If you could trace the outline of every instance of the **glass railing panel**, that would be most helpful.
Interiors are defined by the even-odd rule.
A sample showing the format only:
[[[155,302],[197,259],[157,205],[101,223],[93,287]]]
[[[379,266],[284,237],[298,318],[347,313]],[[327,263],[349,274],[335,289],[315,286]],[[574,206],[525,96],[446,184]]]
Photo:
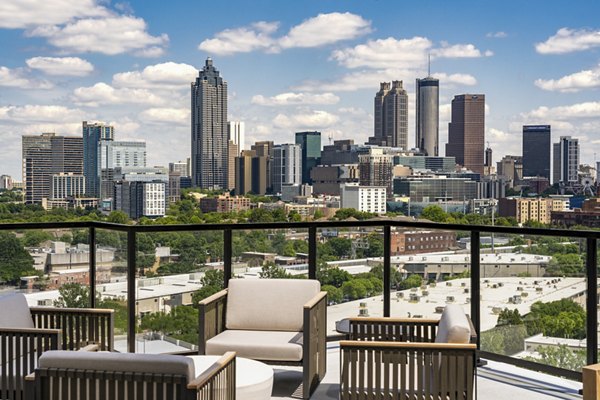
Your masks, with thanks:
[[[490,247],[481,250],[481,350],[577,371],[586,363],[586,315],[585,240],[575,238],[526,235],[508,235],[496,234],[496,241],[493,252]]]

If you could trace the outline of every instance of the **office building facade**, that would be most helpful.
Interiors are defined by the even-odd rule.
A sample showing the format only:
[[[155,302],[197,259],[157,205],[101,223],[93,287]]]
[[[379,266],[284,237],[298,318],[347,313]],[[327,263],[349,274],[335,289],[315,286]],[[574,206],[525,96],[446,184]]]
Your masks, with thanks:
[[[213,65],[212,59],[208,58],[199,75],[191,86],[191,102],[192,172],[193,186],[205,189],[224,189],[227,185],[228,154],[227,123],[227,82],[221,78],[219,72]]]
[[[301,146],[302,181],[304,183],[312,184],[310,172],[316,166],[321,164],[321,132],[314,131],[310,132],[297,132],[295,136],[295,143]]]
[[[429,156],[439,156],[439,80],[429,76],[423,79],[416,79],[416,147]]]
[[[396,147],[406,150],[408,149],[408,96],[402,81],[393,81],[392,83],[384,82],[380,84],[380,89],[377,93],[374,99],[374,136],[369,139],[369,144]]]
[[[101,155],[101,147],[105,144],[114,140],[114,127],[101,123],[95,123],[91,124],[84,120],[82,123],[83,147],[83,173],[86,178],[86,195],[94,197],[101,197],[101,163],[99,159]]]
[[[551,125],[523,125],[522,139],[523,161],[523,176],[532,177],[538,176],[547,178],[549,181],[551,178],[550,174],[551,152]]]
[[[455,157],[458,164],[472,171],[480,174],[484,174],[484,155],[485,133],[485,96],[482,94],[464,94],[455,96],[452,101],[451,120],[448,129],[448,142],[446,145],[446,156],[451,156]]]
[[[52,177],[51,190],[50,199],[54,200],[59,199],[65,199],[68,197],[79,197],[84,195],[86,190],[85,183],[85,178],[83,174],[63,173],[53,174]]]
[[[231,190],[235,189],[235,161],[239,154],[239,148],[237,144],[232,140],[228,140],[228,155],[227,184],[226,189]]]
[[[553,145],[553,183],[558,183],[571,184],[579,182],[578,174],[579,160],[579,154],[580,152],[578,139],[570,136],[561,136],[559,142]]]
[[[50,198],[51,194],[52,176],[61,173],[72,173],[78,175],[83,175],[83,137],[58,136],[54,133],[44,133],[40,135],[22,135],[22,145],[23,175],[25,191],[25,204],[41,204],[43,198]]]
[[[241,121],[228,121],[228,140],[232,140],[234,144],[238,146],[238,153],[234,156],[238,156],[240,151],[245,150],[245,123]]]
[[[321,165],[330,165],[353,164],[358,163],[358,156],[357,147],[352,139],[348,139],[344,140],[337,140],[333,142],[333,144],[323,146],[323,149],[321,153]]]
[[[382,186],[387,188],[387,193],[391,195],[393,173],[392,175],[393,160],[393,156],[389,154],[385,154],[383,148],[369,148],[367,152],[359,155],[359,181],[361,186]]]
[[[274,141],[258,141],[251,146],[251,150],[255,152],[255,156],[260,157],[265,157],[266,163],[266,172],[265,176],[266,180],[266,192],[268,193],[272,192],[272,152],[274,145]]]
[[[274,145],[272,152],[273,156],[272,161],[272,189],[273,193],[281,193],[283,184],[302,184],[302,168],[301,149],[300,145],[292,144],[282,144],[280,145]]]
[[[142,141],[111,141],[105,140],[100,142],[98,149],[98,165],[97,170],[99,173],[98,179],[100,183],[100,189],[98,195],[99,199],[108,199],[113,197],[113,190],[115,174],[115,169],[120,168],[123,170],[141,168],[145,168],[147,164],[146,142]]]
[[[255,150],[243,150],[240,155],[235,160],[235,191],[236,195],[242,195],[250,193],[262,195],[267,193],[267,177],[271,175],[267,166],[270,165],[268,156],[259,156]]]
[[[395,195],[410,197],[410,201],[415,202],[466,201],[477,198],[478,184],[476,181],[466,178],[450,178],[443,176],[425,176],[421,177],[415,177],[395,178],[393,182],[393,190]]]
[[[364,186],[354,183],[341,184],[341,208],[353,208],[359,211],[380,214],[384,214],[386,211],[387,188],[382,186]]]

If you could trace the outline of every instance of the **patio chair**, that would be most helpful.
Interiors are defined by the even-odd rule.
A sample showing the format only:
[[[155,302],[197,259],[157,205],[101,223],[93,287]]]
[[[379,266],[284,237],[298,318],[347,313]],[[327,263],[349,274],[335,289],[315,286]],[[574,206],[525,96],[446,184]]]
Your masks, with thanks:
[[[199,354],[218,355],[228,351],[235,351],[238,356],[252,359],[274,365],[298,365],[303,367],[302,397],[307,400],[326,374],[326,324],[327,292],[320,292],[320,284],[317,280],[295,279],[231,279],[228,288],[204,300],[199,303],[200,324],[199,335]]]
[[[81,309],[42,307],[29,307],[24,294],[11,294],[0,297],[0,399],[19,400],[23,398],[24,377],[33,371],[37,365],[37,361],[44,351],[61,349],[74,350],[91,343],[97,344],[100,350],[113,351],[113,310],[97,309]]]
[[[474,398],[474,390],[476,359],[476,336],[470,320],[459,305],[447,305],[440,320],[401,319],[391,318],[351,318],[350,341],[340,341],[340,400],[355,399],[387,398],[434,399],[459,399],[470,400]]]
[[[195,371],[194,362],[191,358],[177,355],[70,351],[46,351],[39,359],[39,365],[33,374],[27,376],[27,400],[100,399],[123,400],[135,399],[158,400],[235,400],[235,353],[229,352],[224,355],[205,371]]]

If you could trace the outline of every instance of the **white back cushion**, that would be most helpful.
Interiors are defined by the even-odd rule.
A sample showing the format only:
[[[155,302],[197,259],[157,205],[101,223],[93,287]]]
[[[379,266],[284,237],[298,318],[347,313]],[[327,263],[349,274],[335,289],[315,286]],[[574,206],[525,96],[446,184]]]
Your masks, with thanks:
[[[53,351],[47,351],[43,353],[39,360],[39,367],[44,368],[68,368],[103,371],[132,372],[167,374],[187,376],[189,382],[195,378],[194,372],[194,363],[192,359],[187,357],[181,356],[161,354],[145,354],[102,352],[70,351],[57,350]],[[198,375],[202,372],[198,370]]]
[[[35,328],[27,301],[24,295],[20,293],[14,293],[0,297],[0,327],[7,328]]]
[[[469,343],[470,339],[471,331],[469,322],[461,306],[454,304],[450,304],[445,307],[440,320],[435,340],[436,343]]]
[[[297,279],[231,279],[229,283],[226,313],[226,329],[280,331],[301,331],[303,327],[303,306],[320,292],[320,284],[317,280]]]

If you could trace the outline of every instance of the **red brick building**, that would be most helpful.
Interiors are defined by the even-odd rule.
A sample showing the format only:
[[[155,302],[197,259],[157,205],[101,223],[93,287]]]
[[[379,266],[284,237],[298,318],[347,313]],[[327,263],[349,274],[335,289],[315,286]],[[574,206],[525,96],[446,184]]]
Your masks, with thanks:
[[[456,236],[455,232],[449,231],[433,230],[435,231],[411,230],[396,230],[391,233],[391,256],[426,253],[446,251],[457,246],[456,241]]]
[[[232,197],[228,195],[221,195],[215,198],[211,198],[205,197],[200,200],[200,208],[203,213],[216,212],[223,213],[232,212],[236,212],[250,209],[250,199],[245,197],[236,196]]]

